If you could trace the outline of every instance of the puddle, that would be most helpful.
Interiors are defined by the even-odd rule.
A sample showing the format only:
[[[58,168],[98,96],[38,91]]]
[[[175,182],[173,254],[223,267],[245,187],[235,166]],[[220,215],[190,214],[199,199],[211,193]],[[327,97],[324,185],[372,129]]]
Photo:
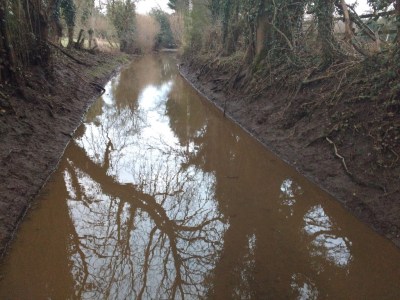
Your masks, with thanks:
[[[40,196],[37,204],[22,225],[10,253],[1,268],[0,299],[289,299],[400,299],[400,252],[389,242],[375,233],[348,213],[336,202],[269,152],[198,95],[178,74],[173,53],[139,58],[108,83],[104,95],[90,109],[83,125],[79,127],[58,168]]]

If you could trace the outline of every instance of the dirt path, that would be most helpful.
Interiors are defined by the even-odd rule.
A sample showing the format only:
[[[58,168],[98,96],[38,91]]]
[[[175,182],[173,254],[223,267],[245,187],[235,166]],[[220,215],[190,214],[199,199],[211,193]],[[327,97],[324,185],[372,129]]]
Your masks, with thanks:
[[[249,96],[250,91],[245,92],[224,87],[229,86],[229,79],[233,75],[218,69],[206,68],[201,63],[183,62],[180,68],[181,73],[199,92],[226,112],[226,115],[238,123],[267,147],[305,176],[332,195],[357,217],[400,247],[400,219],[399,164],[394,152],[388,154],[387,159],[392,164],[387,167],[376,167],[380,158],[374,151],[376,144],[368,134],[362,134],[357,131],[358,126],[371,123],[372,118],[378,120],[378,115],[365,108],[365,103],[339,103],[334,107],[324,104],[325,98],[317,99],[318,95],[330,97],[335,90],[313,87],[298,95],[292,102],[287,102],[288,95],[283,91],[272,97],[264,95],[255,98]],[[355,118],[342,117],[338,123],[331,117],[337,113],[344,115],[349,111],[354,112]],[[346,129],[336,128],[337,124],[345,124]],[[315,105],[310,109],[305,109],[310,103]],[[391,120],[394,125],[400,119]],[[394,143],[398,152],[399,143]],[[313,98],[320,102],[316,106]],[[317,89],[319,94],[311,94]]]
[[[121,55],[115,55],[102,53],[94,55],[71,50],[71,54],[79,60],[75,61],[59,52],[54,52],[50,64],[46,70],[37,67],[24,74],[25,86],[17,90],[10,88],[2,88],[0,96],[0,169],[0,256],[4,255],[8,245],[20,221],[30,206],[34,198],[56,167],[61,156],[74,131],[80,123],[83,115],[90,105],[102,93],[102,88],[119,66],[127,62],[128,57]],[[85,65],[76,62],[82,61]]]

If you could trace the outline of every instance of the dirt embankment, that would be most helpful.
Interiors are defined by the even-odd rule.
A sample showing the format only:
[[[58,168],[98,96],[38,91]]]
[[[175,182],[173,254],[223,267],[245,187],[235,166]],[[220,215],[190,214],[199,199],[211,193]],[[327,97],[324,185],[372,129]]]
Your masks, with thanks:
[[[357,217],[400,247],[400,160],[400,99],[399,72],[393,74],[390,68],[390,60],[386,63],[372,58],[363,62],[357,61],[338,62],[322,72],[306,69],[294,71],[284,66],[278,66],[272,73],[250,76],[248,72],[241,71],[239,63],[222,58],[214,59],[199,56],[190,60],[184,59],[180,69],[182,74],[196,88],[270,149],[300,172],[332,195]]]
[[[33,67],[23,75],[23,86],[17,89],[6,86],[0,86],[0,196],[0,256],[4,255],[8,243],[32,201],[57,165],[60,157],[73,133],[81,121],[83,115],[89,106],[101,93],[105,84],[119,66],[128,61],[128,57],[124,55],[116,55],[101,53],[95,55],[80,51],[67,50],[74,60],[59,51],[55,50],[47,67]]]

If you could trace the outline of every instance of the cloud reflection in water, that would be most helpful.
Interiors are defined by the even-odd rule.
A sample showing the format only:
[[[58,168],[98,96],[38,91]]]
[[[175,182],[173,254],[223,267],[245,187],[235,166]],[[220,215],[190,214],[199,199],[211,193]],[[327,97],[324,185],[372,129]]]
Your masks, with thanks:
[[[345,237],[340,236],[340,229],[334,226],[329,216],[325,212],[321,205],[316,205],[311,208],[304,217],[304,224],[305,222],[304,230],[309,236],[313,238],[311,254],[315,256],[321,256],[332,262],[338,266],[347,266],[351,261],[352,256],[351,253],[351,242]]]

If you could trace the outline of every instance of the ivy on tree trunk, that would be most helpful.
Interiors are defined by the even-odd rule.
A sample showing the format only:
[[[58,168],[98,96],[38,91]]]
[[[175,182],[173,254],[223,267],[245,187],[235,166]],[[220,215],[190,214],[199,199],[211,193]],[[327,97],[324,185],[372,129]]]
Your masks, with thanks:
[[[316,14],[318,25],[318,40],[320,44],[322,57],[322,61],[323,65],[328,65],[333,61],[335,54],[336,44],[333,32],[333,25],[334,17],[333,19],[334,5],[334,0],[316,0]]]

